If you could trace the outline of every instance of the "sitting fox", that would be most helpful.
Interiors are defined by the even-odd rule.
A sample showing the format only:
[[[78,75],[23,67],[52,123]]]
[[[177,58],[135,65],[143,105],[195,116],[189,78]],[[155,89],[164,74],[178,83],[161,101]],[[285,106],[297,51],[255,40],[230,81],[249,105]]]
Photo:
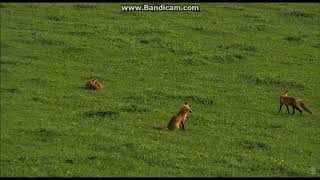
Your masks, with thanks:
[[[86,88],[90,89],[97,90],[104,88],[104,86],[102,84],[98,83],[97,84],[97,79],[90,79],[92,80],[88,80],[86,83]]]
[[[185,124],[187,118],[187,114],[192,111],[190,107],[186,101],[185,103],[181,108],[179,112],[171,118],[171,119],[166,127],[165,126],[161,126],[157,125],[153,126],[154,129],[163,130],[174,130],[179,128],[185,130],[184,124]]]
[[[291,105],[293,110],[293,113],[291,115],[295,113],[295,109],[299,111],[302,116],[302,112],[301,110],[298,106],[298,105],[303,109],[311,114],[313,114],[312,113],[308,107],[306,105],[302,99],[296,99],[298,98],[288,96],[288,91],[284,91],[286,92],[282,92],[280,96],[280,108],[278,112],[278,113],[280,112],[283,105],[285,105],[287,109],[288,113],[289,114],[290,114],[288,106]]]

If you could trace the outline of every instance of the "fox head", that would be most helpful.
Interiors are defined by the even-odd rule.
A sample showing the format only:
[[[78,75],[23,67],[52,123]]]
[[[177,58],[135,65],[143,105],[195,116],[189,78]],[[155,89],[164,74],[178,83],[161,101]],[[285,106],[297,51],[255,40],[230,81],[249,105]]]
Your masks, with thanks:
[[[189,103],[185,102],[181,109],[182,110],[187,113],[190,112],[192,112],[191,107],[187,104]]]
[[[96,84],[97,79],[91,79],[86,82],[90,83]]]
[[[288,90],[287,90],[283,92],[282,91],[281,95],[286,96],[288,96]]]

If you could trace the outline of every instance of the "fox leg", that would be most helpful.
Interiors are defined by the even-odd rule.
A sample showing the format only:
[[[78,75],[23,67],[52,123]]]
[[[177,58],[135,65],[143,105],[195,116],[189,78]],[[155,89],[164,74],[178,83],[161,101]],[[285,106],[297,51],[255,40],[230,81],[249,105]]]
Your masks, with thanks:
[[[296,106],[292,105],[293,113],[291,114],[292,116],[295,112],[295,107]]]
[[[181,122],[180,127],[181,129],[181,126],[183,130],[185,130],[183,122]]]
[[[293,108],[297,109],[300,113],[302,116],[302,110],[295,105],[293,105]]]
[[[289,115],[290,113],[289,108],[287,104],[286,106],[288,113]]]
[[[283,105],[284,104],[280,104],[280,108],[278,112],[279,113],[280,112]]]

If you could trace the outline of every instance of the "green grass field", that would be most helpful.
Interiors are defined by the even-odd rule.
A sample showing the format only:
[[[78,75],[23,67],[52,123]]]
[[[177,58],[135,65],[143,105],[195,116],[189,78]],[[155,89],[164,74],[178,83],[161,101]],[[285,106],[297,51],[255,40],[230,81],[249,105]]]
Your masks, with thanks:
[[[65,3],[49,4],[21,3],[1,3],[0,7],[1,13],[1,176],[162,176],[320,176],[320,5],[308,3],[291,4],[281,3],[240,3],[199,3],[201,10],[197,12],[172,12],[164,11],[146,12],[130,11],[122,12],[120,3],[87,4]],[[304,99],[314,113],[288,115],[285,106],[278,115],[280,91],[289,90],[289,95]],[[162,131],[151,129],[154,124],[166,124],[186,100],[192,108],[185,126],[186,130]],[[84,89],[86,79],[96,78],[107,87],[99,92]]]

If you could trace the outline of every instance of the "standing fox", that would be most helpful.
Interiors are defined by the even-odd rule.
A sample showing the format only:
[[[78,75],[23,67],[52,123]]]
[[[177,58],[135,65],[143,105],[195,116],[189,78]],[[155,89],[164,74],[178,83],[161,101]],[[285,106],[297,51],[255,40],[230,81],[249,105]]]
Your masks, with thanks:
[[[153,126],[154,129],[163,130],[174,130],[179,128],[183,128],[181,129],[185,130],[184,124],[185,124],[187,118],[187,114],[192,111],[190,107],[186,101],[185,103],[181,108],[179,112],[171,118],[171,119],[166,127],[164,126],[158,126],[160,125]]]
[[[280,96],[280,108],[278,112],[278,113],[280,112],[283,105],[285,105],[287,109],[288,113],[289,114],[290,114],[288,106],[291,105],[293,110],[293,113],[291,115],[295,113],[295,109],[297,109],[300,113],[302,116],[302,112],[301,110],[298,106],[299,103],[300,107],[311,114],[313,114],[312,113],[308,107],[306,105],[302,99],[297,99],[294,97],[292,97],[288,96],[288,91],[284,91],[286,92],[282,92]]]
[[[98,80],[96,79],[92,79],[86,82],[86,88],[96,90],[102,89],[104,86],[102,84],[95,82]]]

